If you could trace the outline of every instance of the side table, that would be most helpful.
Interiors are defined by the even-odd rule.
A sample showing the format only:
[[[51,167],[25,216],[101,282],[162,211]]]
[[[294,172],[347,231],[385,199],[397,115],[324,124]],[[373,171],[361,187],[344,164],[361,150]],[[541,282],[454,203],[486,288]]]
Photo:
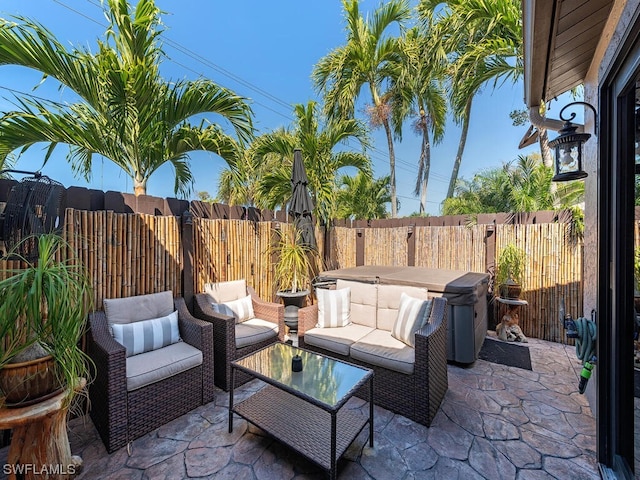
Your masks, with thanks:
[[[82,461],[80,457],[71,455],[67,432],[66,420],[68,408],[64,401],[68,391],[64,391],[53,397],[31,405],[15,408],[0,408],[0,429],[12,429],[12,437],[6,464],[2,466],[2,473],[6,474],[9,480],[23,479],[27,480],[48,479],[69,479],[81,471]],[[80,379],[75,387],[78,391],[86,385],[86,379]]]

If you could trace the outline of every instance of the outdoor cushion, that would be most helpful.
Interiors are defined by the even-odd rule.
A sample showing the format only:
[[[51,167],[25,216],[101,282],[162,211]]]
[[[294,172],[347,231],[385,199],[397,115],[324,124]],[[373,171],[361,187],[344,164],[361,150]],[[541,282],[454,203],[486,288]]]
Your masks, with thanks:
[[[376,323],[377,297],[377,287],[375,284],[338,279],[336,283],[336,289],[351,288],[350,311],[350,319],[352,323],[364,325],[375,329]]]
[[[126,376],[127,390],[130,391],[146,386],[168,377],[175,375],[202,364],[203,360],[202,352],[198,349],[185,342],[178,342],[165,347],[138,355],[133,356],[126,358]]]
[[[232,310],[236,319],[236,323],[240,323],[255,317],[254,313],[252,301],[251,296],[245,296],[233,301],[228,301],[224,303],[225,306]]]
[[[414,348],[415,346],[415,333],[423,324],[425,320],[425,314],[427,307],[427,301],[411,297],[403,292],[401,295],[397,317],[396,321],[391,332],[391,336]]]
[[[163,317],[168,315],[175,310],[173,294],[169,291],[123,298],[109,299],[103,299],[104,310],[109,324],[124,324],[144,320]]]
[[[350,308],[351,288],[344,288],[335,290],[319,289],[316,291],[318,307],[318,322],[316,326],[320,328],[333,328],[347,326],[350,322]]]
[[[235,316],[235,312],[227,305],[223,303],[218,303],[212,302],[211,305],[213,310],[217,313],[218,313],[229,316]]]
[[[412,297],[424,300],[428,300],[428,293],[426,288],[400,285],[385,285],[379,284],[378,290],[377,328],[391,332],[397,318],[401,295],[403,292]]]
[[[175,311],[164,317],[134,322],[126,324],[119,324],[115,323],[110,325],[114,339],[126,348],[126,355],[127,357],[158,349],[180,341],[178,325],[178,313]]]
[[[204,292],[208,294],[214,303],[224,303],[236,300],[247,295],[246,283],[245,279],[238,280],[205,284],[204,288]]]
[[[350,348],[352,344],[360,339],[374,330],[373,328],[353,323],[343,327],[331,328],[315,328],[311,329],[305,333],[304,338],[305,343],[311,345],[331,351],[346,356],[350,355]]]
[[[273,337],[277,337],[278,333],[278,324],[257,318],[253,318],[240,323],[236,324],[235,330],[236,344],[236,348],[240,348],[257,343],[258,343]]]
[[[415,359],[415,349],[392,337],[390,332],[378,329],[376,329],[356,342],[351,347],[350,354],[352,358],[374,365],[409,375],[413,374]]]

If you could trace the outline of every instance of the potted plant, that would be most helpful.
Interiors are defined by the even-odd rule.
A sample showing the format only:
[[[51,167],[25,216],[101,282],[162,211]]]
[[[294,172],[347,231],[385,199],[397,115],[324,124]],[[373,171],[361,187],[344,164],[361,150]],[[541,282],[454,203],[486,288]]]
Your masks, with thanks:
[[[79,342],[84,331],[87,314],[91,310],[92,298],[90,282],[83,266],[77,258],[65,256],[69,246],[59,235],[51,233],[33,237],[26,237],[22,242],[32,242],[38,253],[36,259],[31,262],[17,255],[24,268],[7,269],[2,272],[0,283],[0,333],[4,341],[0,343],[0,389],[4,393],[7,406],[22,406],[40,401],[58,393],[66,387],[68,392],[64,402],[70,402],[77,392],[74,387],[80,377],[88,380],[90,360],[80,348]],[[18,245],[11,252],[17,251]]]
[[[507,245],[500,253],[497,260],[495,282],[499,287],[500,296],[509,299],[518,299],[522,290],[522,285],[524,277],[524,271],[526,260],[526,252],[512,243]]]
[[[283,299],[285,307],[285,323],[292,329],[297,329],[297,309],[303,306],[310,291],[310,286],[317,254],[316,250],[301,242],[299,231],[294,226],[282,228],[278,231],[279,238],[274,250],[277,259],[274,264],[275,284],[277,290],[276,295]]]

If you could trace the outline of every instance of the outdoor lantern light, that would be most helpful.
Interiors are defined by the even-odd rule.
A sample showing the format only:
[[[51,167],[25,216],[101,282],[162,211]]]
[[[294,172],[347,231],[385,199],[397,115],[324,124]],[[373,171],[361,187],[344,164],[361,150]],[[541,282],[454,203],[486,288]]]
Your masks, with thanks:
[[[593,110],[595,116],[596,112],[593,106],[585,102],[573,102],[563,107],[559,115],[561,120],[565,121],[563,128],[559,132],[559,136],[548,144],[555,150],[555,174],[552,180],[557,182],[574,180],[586,177],[587,173],[582,169],[582,144],[588,140],[591,135],[587,133],[576,133],[577,127],[573,125],[571,121],[575,118],[576,114],[573,112],[569,118],[564,118],[563,115],[564,110],[571,106],[579,104],[587,106]]]

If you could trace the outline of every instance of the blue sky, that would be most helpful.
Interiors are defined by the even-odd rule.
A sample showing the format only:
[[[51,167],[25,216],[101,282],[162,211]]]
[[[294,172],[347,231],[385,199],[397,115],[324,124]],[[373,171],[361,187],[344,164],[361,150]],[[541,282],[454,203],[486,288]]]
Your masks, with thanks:
[[[165,26],[164,49],[169,58],[162,63],[161,72],[167,80],[204,76],[250,99],[255,116],[255,125],[261,134],[292,122],[292,105],[318,99],[310,78],[314,64],[334,48],[344,43],[345,35],[341,1],[337,0],[304,1],[288,0],[183,0],[176,2],[157,0],[157,5],[167,13],[161,17]],[[538,151],[537,144],[519,151],[518,144],[528,127],[514,127],[509,117],[509,111],[524,108],[522,81],[515,84],[504,84],[494,90],[490,84],[474,101],[467,144],[460,171],[460,177],[470,178],[479,170],[498,166],[519,156]],[[96,52],[98,38],[103,38],[106,22],[98,0],[34,0],[24,1],[0,0],[0,17],[20,15],[36,20],[51,30],[64,45],[83,45]],[[104,190],[132,192],[133,187],[126,175],[108,161],[95,157],[92,182],[74,177],[65,159],[68,148],[62,145],[42,171],[67,186],[83,186]],[[428,213],[437,215],[446,192],[460,136],[460,128],[449,121],[444,141],[432,150],[432,165],[428,191]],[[407,124],[402,143],[396,143],[397,167],[397,191],[401,204],[399,215],[407,215],[418,210],[419,202],[412,194],[417,173],[416,165],[420,150],[420,140]],[[12,89],[59,101],[73,101],[68,92],[59,91],[55,82],[47,79],[37,90],[31,91],[40,81],[40,76],[22,68],[3,65],[0,69],[0,111],[12,110]],[[191,165],[195,180],[194,190],[215,193],[218,175],[226,164],[214,154],[196,152],[191,155]],[[153,175],[148,184],[148,194],[164,197],[173,196],[173,170],[167,165]],[[373,133],[375,149],[371,154],[376,177],[388,174],[388,158],[385,138],[381,130]],[[36,144],[20,160],[16,168],[27,170],[40,169],[45,150]],[[378,0],[363,0],[360,7],[365,12],[378,6]]]

